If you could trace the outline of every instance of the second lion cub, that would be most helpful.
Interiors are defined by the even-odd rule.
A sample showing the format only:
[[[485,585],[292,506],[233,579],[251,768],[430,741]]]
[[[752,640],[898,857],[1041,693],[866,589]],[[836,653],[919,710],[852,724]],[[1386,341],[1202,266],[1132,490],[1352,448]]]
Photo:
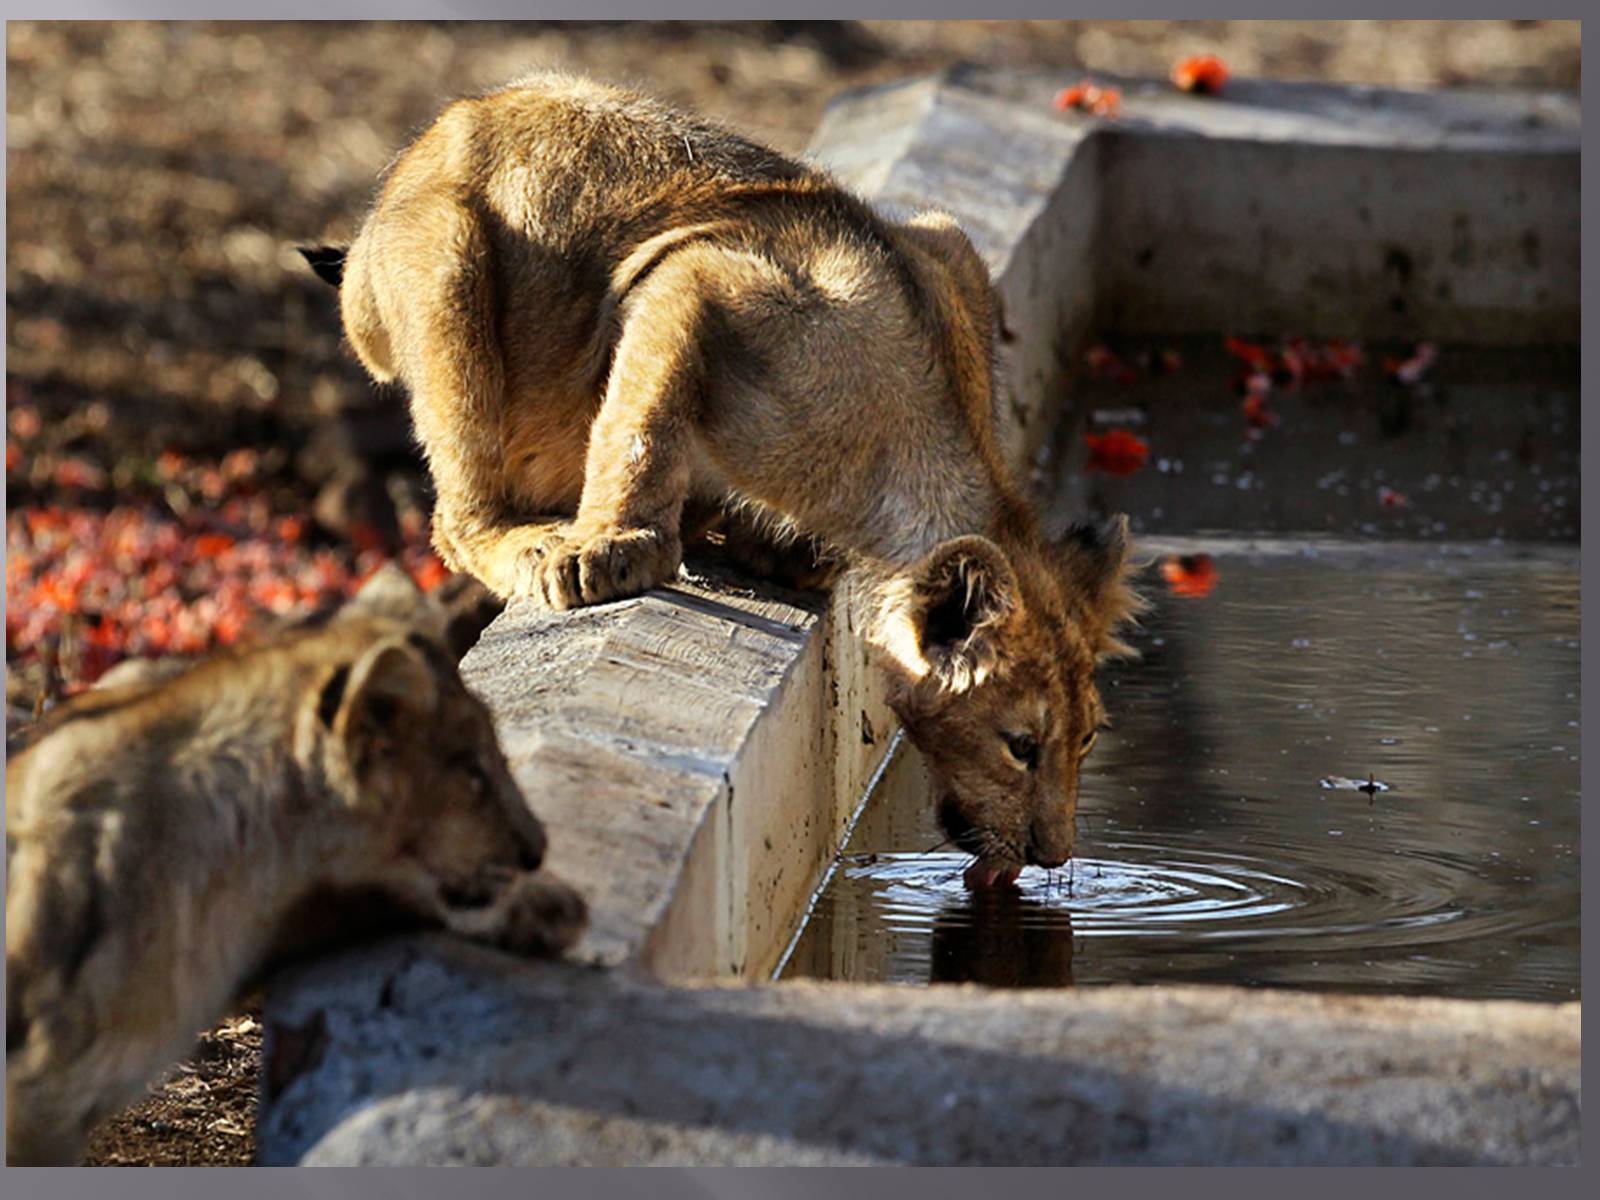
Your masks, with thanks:
[[[987,268],[953,219],[937,213],[889,222],[821,172],[647,98],[565,75],[536,74],[490,94],[454,103],[395,163],[352,246],[306,253],[319,274],[340,285],[344,330],[374,377],[404,382],[436,486],[435,543],[446,561],[507,597],[528,595],[558,609],[637,593],[671,578],[703,514],[726,511],[809,537],[847,556],[875,614],[866,636],[894,678],[894,705],[937,777],[945,829],[979,859],[968,879],[1007,881],[1027,862],[1058,866],[1072,853],[1078,767],[1102,718],[1092,676],[1098,658],[1123,649],[1114,628],[1137,604],[1125,585],[1126,523],[1077,527],[1062,544],[1049,543],[1005,464],[995,432],[995,303]]]
[[[6,1152],[8,1165],[63,1165],[75,1161],[92,1126],[131,1100],[154,1073],[179,1057],[240,989],[292,957],[379,929],[424,922],[521,953],[555,953],[572,946],[585,925],[585,904],[570,887],[541,868],[546,835],[505,766],[489,713],[462,683],[444,643],[445,614],[390,565],[333,618],[177,671],[156,665],[75,697],[43,720],[31,745],[10,757],[6,769]]]

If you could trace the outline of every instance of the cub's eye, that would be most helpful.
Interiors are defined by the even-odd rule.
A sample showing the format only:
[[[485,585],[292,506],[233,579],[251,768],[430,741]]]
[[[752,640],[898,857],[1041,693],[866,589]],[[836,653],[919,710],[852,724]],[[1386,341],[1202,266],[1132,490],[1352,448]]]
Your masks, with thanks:
[[[482,796],[489,793],[491,786],[491,782],[487,774],[475,760],[469,759],[458,759],[452,765],[455,769],[466,776],[468,783],[475,795]]]
[[[1090,730],[1084,737],[1081,742],[1079,751],[1080,757],[1087,755],[1097,740],[1100,732],[1106,726],[1102,725]]]
[[[1015,760],[1032,770],[1037,768],[1039,756],[1039,746],[1037,741],[1031,734],[1006,734],[1005,739],[1010,753]]]

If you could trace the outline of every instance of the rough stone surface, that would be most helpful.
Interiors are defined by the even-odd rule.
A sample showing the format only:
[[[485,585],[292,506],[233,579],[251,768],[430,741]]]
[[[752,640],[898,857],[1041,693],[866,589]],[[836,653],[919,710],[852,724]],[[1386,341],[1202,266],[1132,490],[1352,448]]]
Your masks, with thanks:
[[[729,804],[730,778],[753,725],[789,679],[824,606],[822,597],[760,598],[723,580],[685,578],[675,585],[635,599],[554,615],[517,601],[496,621],[462,662],[463,678],[491,707],[509,765],[551,833],[548,865],[583,891],[591,907],[590,929],[575,953],[580,960],[613,966],[639,956],[667,911],[685,861],[715,808]]]
[[[817,135],[819,158],[877,200],[905,208],[941,205],[960,218],[989,262],[1009,311],[1048,317],[1054,324],[1019,328],[1012,379],[1031,395],[1058,342],[1068,346],[1093,323],[1128,332],[1269,334],[1296,331],[1319,337],[1450,340],[1509,345],[1578,340],[1580,108],[1575,94],[1458,90],[1425,92],[1246,80],[1230,81],[1222,97],[1190,97],[1161,82],[1096,77],[1123,92],[1121,115],[1114,121],[1052,111],[1061,75],[958,68],[943,76],[845,96],[830,110]],[[1015,416],[1030,416],[1026,394]]]
[[[1319,995],[1197,987],[1113,988],[1002,994],[969,987],[917,989],[848,985],[688,986],[671,988],[568,965],[530,966],[442,940],[376,946],[345,965],[315,967],[273,989],[268,1059],[281,1026],[324,1029],[313,1067],[264,1108],[257,1142],[268,1165],[775,1165],[878,1163],[975,1165],[1178,1164],[1565,1164],[1580,1160],[1580,1007]]]

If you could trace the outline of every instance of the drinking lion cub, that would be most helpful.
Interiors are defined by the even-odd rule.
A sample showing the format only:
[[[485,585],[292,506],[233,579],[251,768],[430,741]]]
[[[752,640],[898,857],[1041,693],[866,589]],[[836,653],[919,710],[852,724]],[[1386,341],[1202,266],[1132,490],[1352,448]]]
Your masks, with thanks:
[[[890,222],[816,170],[649,99],[573,77],[542,73],[450,107],[395,161],[354,244],[305,252],[320,275],[340,285],[344,331],[375,379],[403,381],[436,487],[435,542],[444,559],[506,597],[527,596],[558,609],[639,593],[675,575],[685,542],[718,510],[843,552],[868,598],[868,641],[893,676],[892,703],[935,773],[946,832],[977,857],[969,882],[1011,880],[1025,863],[1060,865],[1072,854],[1078,771],[1103,717],[1092,674],[1099,658],[1124,650],[1114,631],[1137,603],[1125,584],[1126,522],[1081,526],[1052,545],[1008,470],[995,433],[995,301],[985,265],[952,218],[936,213]]]
[[[246,985],[286,957],[386,923],[399,913],[519,952],[558,952],[573,943],[584,925],[584,904],[566,885],[539,870],[545,835],[507,771],[487,711],[464,687],[441,641],[443,617],[397,568],[385,568],[338,616],[242,652],[223,655],[177,674],[91,690],[47,716],[36,741],[7,763],[6,1114],[8,1164],[75,1162],[90,1127],[134,1098],[150,1077],[183,1054]]]

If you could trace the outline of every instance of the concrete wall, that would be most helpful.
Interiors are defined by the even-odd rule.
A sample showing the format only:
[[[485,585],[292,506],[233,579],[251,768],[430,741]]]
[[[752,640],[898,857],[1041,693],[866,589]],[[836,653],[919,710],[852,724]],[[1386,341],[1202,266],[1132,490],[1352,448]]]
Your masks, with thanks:
[[[280,983],[270,1007],[297,1059],[273,1073],[281,1089],[263,1100],[257,1140],[265,1165],[775,1165],[1572,1164],[1581,1158],[1580,1007],[1316,995],[1198,987],[1104,988],[999,994],[972,987],[918,988],[824,984],[668,987],[560,964],[526,964],[442,938],[369,948],[344,963],[316,966]]]

